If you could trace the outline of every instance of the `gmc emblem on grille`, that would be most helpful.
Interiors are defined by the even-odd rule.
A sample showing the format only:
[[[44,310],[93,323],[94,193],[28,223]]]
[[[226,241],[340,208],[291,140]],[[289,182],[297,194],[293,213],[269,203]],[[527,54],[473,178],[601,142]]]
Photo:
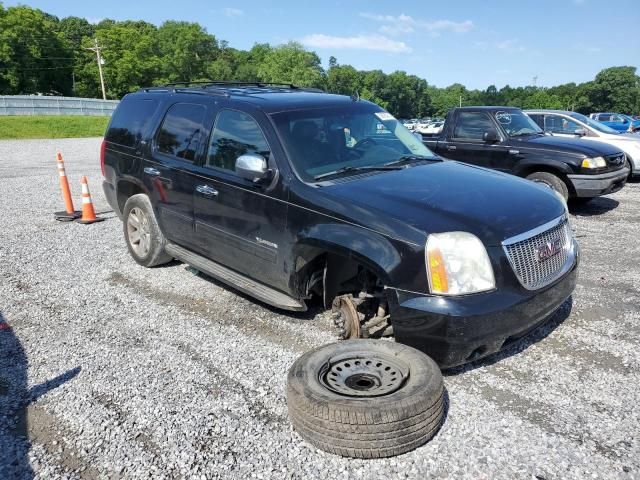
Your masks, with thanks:
[[[556,255],[561,251],[561,239],[558,238],[550,242],[547,242],[543,245],[537,248],[537,256],[538,262],[543,262]]]

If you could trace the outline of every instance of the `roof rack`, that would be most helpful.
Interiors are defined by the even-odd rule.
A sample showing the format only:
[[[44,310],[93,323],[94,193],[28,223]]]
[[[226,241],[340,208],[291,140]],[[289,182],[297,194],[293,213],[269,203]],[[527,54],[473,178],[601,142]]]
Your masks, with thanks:
[[[293,89],[297,89],[301,88],[291,83],[267,82],[254,82],[232,81],[219,81],[208,80],[204,81],[187,81],[168,83],[163,86],[170,87],[183,86],[187,87],[192,85],[204,88],[211,86],[229,87],[238,86],[238,87],[251,86],[260,88],[275,87],[283,87]]]
[[[247,87],[260,89],[262,88],[267,89],[271,88],[278,89],[287,89],[305,92],[314,92],[325,93],[322,89],[307,87],[300,87],[293,84],[272,82],[252,82],[230,81],[222,81],[204,80],[202,81],[192,81],[174,82],[159,86],[151,87],[143,87],[139,91],[150,92],[157,92],[168,91],[188,93],[206,93],[226,96],[230,96],[229,89]]]

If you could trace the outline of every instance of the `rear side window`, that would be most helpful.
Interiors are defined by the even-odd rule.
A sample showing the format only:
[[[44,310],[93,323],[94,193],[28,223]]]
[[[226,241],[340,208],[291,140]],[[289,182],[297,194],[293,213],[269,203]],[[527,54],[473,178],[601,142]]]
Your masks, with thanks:
[[[540,114],[527,114],[539,127],[544,129],[544,116]]]
[[[482,112],[460,112],[454,132],[454,138],[469,140],[483,140],[483,136],[485,132],[496,130],[491,120],[488,115]]]
[[[146,132],[159,104],[158,100],[152,99],[125,99],[119,104],[112,117],[109,128],[105,137],[106,141],[114,143],[131,148],[136,146]]]
[[[270,150],[265,138],[256,121],[249,115],[242,112],[230,110],[222,110],[218,116],[211,139],[207,161],[207,165],[228,170],[235,171],[235,162],[238,157],[247,153],[257,153],[268,159]]]
[[[160,128],[158,134],[156,144],[157,151],[165,154],[174,156],[189,161],[194,161],[197,151],[198,151],[203,133],[203,121],[206,113],[206,109],[203,105],[184,103],[176,103],[169,108]]]

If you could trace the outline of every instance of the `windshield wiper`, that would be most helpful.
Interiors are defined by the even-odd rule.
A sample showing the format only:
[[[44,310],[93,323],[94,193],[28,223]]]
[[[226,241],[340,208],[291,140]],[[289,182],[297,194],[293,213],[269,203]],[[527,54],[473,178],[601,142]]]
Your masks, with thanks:
[[[314,180],[319,180],[336,175],[349,172],[362,171],[376,171],[397,170],[402,169],[402,167],[396,166],[382,165],[377,166],[348,166],[342,167],[333,171],[328,172],[314,176]]]
[[[441,159],[435,156],[411,155],[403,155],[396,160],[385,163],[384,166],[393,166],[401,164],[407,162],[427,160],[434,161],[438,161]]]

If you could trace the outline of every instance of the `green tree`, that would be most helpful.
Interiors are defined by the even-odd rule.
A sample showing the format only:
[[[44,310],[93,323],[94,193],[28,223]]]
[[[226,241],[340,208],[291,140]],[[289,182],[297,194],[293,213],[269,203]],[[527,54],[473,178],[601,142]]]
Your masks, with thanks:
[[[103,49],[104,64],[103,69],[108,98],[120,98],[125,94],[145,86],[153,85],[162,80],[162,62],[158,54],[157,37],[157,30],[154,25],[140,21],[114,22],[110,20],[104,20],[97,25],[95,35]],[[83,52],[79,53],[78,80],[76,86],[77,93],[82,96],[96,97],[100,95],[99,76],[95,53],[85,49],[93,46],[93,42],[87,38],[83,41]]]
[[[290,83],[301,86],[314,87],[322,88],[325,84],[325,78],[320,59],[316,53],[308,51],[300,44],[296,42],[291,42],[277,47],[268,52],[263,61],[259,66],[257,72],[260,80],[264,82],[285,83]]]
[[[160,26],[156,33],[158,51],[162,73],[162,82],[193,81],[204,79],[207,75],[206,66],[218,56],[218,45],[214,36],[208,34],[204,28],[196,23],[172,21],[167,21]]]
[[[39,10],[24,6],[5,8],[0,3],[0,94],[20,94],[47,93],[70,94],[72,83],[73,55],[58,29],[58,19]]]
[[[601,71],[596,75],[595,79],[588,87],[586,91],[588,97],[594,109],[600,111],[605,111],[610,110],[623,113],[633,113],[638,107],[640,92],[640,78],[636,74],[636,67],[626,66],[608,68]]]

